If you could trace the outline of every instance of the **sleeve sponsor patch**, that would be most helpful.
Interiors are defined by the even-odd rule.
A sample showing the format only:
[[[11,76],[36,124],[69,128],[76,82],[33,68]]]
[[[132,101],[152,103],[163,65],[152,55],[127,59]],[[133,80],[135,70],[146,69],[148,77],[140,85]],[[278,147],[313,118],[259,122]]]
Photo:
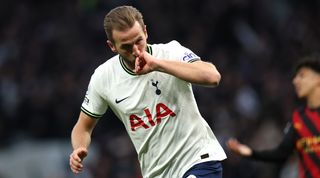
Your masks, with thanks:
[[[199,59],[201,58],[192,52],[185,52],[183,58],[182,57],[183,61],[188,61],[194,59]]]

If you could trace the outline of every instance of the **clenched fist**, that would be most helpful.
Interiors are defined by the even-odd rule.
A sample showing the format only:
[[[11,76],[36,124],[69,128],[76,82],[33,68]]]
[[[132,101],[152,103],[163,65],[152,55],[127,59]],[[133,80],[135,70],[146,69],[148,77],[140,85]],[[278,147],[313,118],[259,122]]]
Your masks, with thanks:
[[[70,167],[72,171],[72,172],[77,173],[81,172],[83,170],[83,166],[82,162],[85,157],[87,156],[88,152],[86,148],[82,147],[75,149],[70,155]]]

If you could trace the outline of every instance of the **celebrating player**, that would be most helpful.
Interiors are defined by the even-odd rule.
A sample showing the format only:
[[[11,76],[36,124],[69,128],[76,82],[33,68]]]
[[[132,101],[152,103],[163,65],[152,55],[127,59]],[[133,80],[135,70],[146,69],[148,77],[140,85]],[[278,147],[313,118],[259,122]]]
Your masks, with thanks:
[[[286,133],[284,138],[280,144],[274,149],[261,151],[254,150],[248,146],[239,142],[235,139],[228,140],[227,144],[230,149],[241,156],[250,157],[259,160],[280,162],[285,160],[295,149],[298,153],[300,162],[299,173],[300,178],[320,178],[320,55],[315,54],[304,58],[298,63],[295,76],[293,82],[298,98],[305,99],[306,103],[302,106],[297,108],[292,115],[292,121],[288,130]]]
[[[147,44],[148,33],[141,14],[136,8],[130,6],[121,6],[112,10],[105,16],[104,25],[108,40],[107,44],[116,55],[97,68],[91,77],[78,120],[73,129],[71,135],[73,150],[70,156],[70,167],[75,174],[83,170],[83,160],[87,155],[93,128],[109,107],[123,123],[130,137],[137,152],[143,177],[148,178],[193,178],[197,177],[208,178],[222,178],[222,168],[221,161],[227,157],[209,126],[199,112],[193,93],[191,83],[213,87],[218,85],[221,77],[215,66],[211,63],[202,61],[194,52],[174,41],[163,44]]]

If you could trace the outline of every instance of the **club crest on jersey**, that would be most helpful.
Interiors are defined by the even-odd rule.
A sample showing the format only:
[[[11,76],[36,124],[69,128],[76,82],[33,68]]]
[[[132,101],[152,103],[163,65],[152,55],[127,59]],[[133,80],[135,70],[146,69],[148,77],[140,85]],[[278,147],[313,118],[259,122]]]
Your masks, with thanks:
[[[158,87],[158,83],[160,82],[156,81],[155,83],[153,79],[151,79],[151,81],[152,87],[153,85],[156,89],[155,93],[158,95],[162,94],[161,93],[161,91]]]

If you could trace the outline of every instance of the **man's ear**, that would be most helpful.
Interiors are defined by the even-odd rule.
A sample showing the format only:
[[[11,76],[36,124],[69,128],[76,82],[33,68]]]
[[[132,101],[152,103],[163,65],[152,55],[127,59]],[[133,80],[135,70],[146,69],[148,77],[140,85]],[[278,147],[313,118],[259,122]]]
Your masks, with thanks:
[[[107,44],[113,52],[117,52],[117,51],[114,44],[109,40],[107,40]]]

